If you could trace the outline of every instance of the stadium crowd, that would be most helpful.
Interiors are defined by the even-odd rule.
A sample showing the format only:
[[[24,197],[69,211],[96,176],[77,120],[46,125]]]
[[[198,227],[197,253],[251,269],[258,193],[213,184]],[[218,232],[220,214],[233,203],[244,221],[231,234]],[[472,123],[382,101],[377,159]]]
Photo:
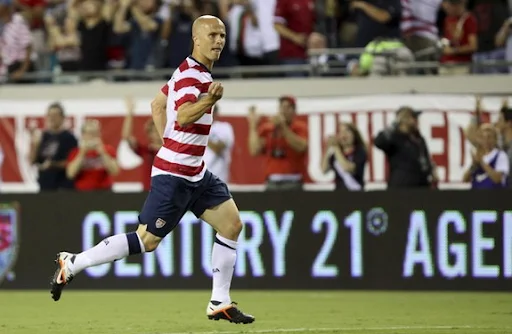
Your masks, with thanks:
[[[470,63],[474,61],[512,59],[511,20],[509,16],[512,1],[507,0],[311,0],[0,0],[0,73],[13,82],[26,82],[26,74],[35,71],[70,72],[115,69],[147,70],[157,68],[175,68],[191,50],[191,23],[197,17],[204,14],[218,15],[226,23],[228,30],[228,42],[218,66],[252,65],[303,64],[310,62],[340,65],[348,75],[386,74],[389,56],[377,56],[375,52],[392,54],[393,62],[406,63],[416,60],[438,60],[442,63]],[[326,53],[317,50],[352,47],[367,49],[360,54]],[[507,66],[497,67],[473,67],[472,72],[508,72]],[[442,67],[441,74],[466,73],[469,67]],[[316,50],[318,55],[310,58],[310,52]]]
[[[388,189],[405,188],[437,188],[439,179],[427,142],[420,131],[421,111],[403,105],[396,112],[396,118],[392,125],[379,132],[369,143],[365,143],[359,131],[353,124],[344,122],[338,124],[336,133],[326,140],[322,155],[321,168],[324,173],[334,171],[335,189],[341,191],[365,191],[365,170],[367,166],[369,145],[373,145],[384,153],[389,164],[387,183]],[[30,162],[38,171],[38,181],[41,191],[52,191],[62,189],[75,189],[80,191],[111,190],[115,177],[122,167],[116,148],[104,142],[100,121],[88,118],[81,127],[78,140],[66,126],[64,108],[57,103],[48,106],[45,129],[32,131],[29,158]],[[307,122],[297,116],[297,100],[292,96],[281,96],[278,101],[278,109],[271,117],[262,117],[256,107],[251,107],[247,115],[248,129],[247,138],[238,139],[238,143],[246,141],[248,146],[238,145],[237,150],[247,150],[251,156],[262,156],[266,191],[302,190],[307,176],[309,135]],[[465,131],[466,137],[473,146],[471,157],[472,163],[460,178],[474,189],[489,189],[512,188],[510,168],[512,164],[512,109],[505,98],[496,122],[491,124],[485,117],[481,107],[481,98],[477,96],[474,116]],[[149,190],[153,160],[162,143],[151,119],[146,121],[144,135],[135,136],[133,130],[134,101],[130,98],[126,98],[127,111],[121,131],[121,137],[126,146],[141,159],[142,165],[139,181],[144,185],[144,190]],[[205,153],[204,162],[210,171],[226,182],[230,182],[230,170],[235,140],[231,123],[215,119],[210,132],[210,138]]]

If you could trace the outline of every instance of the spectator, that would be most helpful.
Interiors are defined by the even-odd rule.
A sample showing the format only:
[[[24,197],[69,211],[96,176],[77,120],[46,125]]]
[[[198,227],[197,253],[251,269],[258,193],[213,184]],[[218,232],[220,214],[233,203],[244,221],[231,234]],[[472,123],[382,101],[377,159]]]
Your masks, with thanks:
[[[350,9],[356,12],[356,21],[358,28],[354,44],[355,47],[365,47],[371,42],[377,38],[396,39],[401,37],[400,30],[400,23],[402,10],[400,0],[388,0],[360,1],[350,1]]]
[[[495,37],[495,44],[497,48],[506,46],[505,57],[508,62],[512,62],[512,16],[505,21]],[[509,72],[512,73],[512,65],[509,65]]]
[[[256,14],[248,0],[235,0],[229,12],[229,25],[231,29],[231,33],[229,36],[229,46],[232,52],[237,58],[240,65],[244,66],[255,65],[259,65],[263,64],[263,46],[264,44],[263,37],[259,28]]]
[[[160,30],[162,25],[162,21],[157,14],[156,0],[124,0],[120,0],[120,7],[115,15],[113,30],[117,34],[122,34],[129,33],[130,46],[128,52],[128,68],[139,70],[145,69],[149,65],[156,46],[160,36]],[[127,14],[132,17],[127,20]]]
[[[315,24],[315,12],[311,0],[277,0],[275,16],[275,29],[280,36],[280,50],[279,55],[281,63],[287,65],[297,65],[306,64],[307,60],[307,46],[308,40],[313,31]]]
[[[58,103],[53,103],[48,108],[46,118],[46,129],[41,133],[32,130],[31,146],[29,151],[30,163],[35,165],[38,170],[38,180],[40,191],[53,191],[61,189],[72,189],[74,184],[67,179],[65,170],[69,153],[77,147],[77,141],[74,135],[70,131],[66,129],[64,124],[65,118],[65,112],[63,107]]]
[[[66,17],[63,24],[59,25],[53,14],[48,13],[45,18],[45,22],[48,35],[48,45],[50,50],[54,52],[56,60],[58,63],[62,71],[67,72],[74,72],[79,70],[80,66],[81,57],[80,42],[80,38],[76,29],[75,22],[72,18]]]
[[[418,118],[421,112],[415,111],[409,107],[401,107],[397,112],[397,121],[390,127],[380,132],[374,140],[374,145],[385,153],[388,160],[389,166],[388,189],[393,188],[401,188],[432,187],[436,180],[434,169],[426,143],[423,137],[419,132],[418,127]]]
[[[178,7],[172,7],[178,10],[173,11],[171,17],[171,24],[172,26],[169,41],[169,67],[173,68],[177,68],[181,63],[190,53],[192,49],[192,24],[195,19],[201,15],[198,8],[193,0],[183,0]]]
[[[296,190],[301,189],[304,181],[306,162],[306,154],[308,146],[308,135],[307,124],[296,117],[296,102],[295,98],[288,96],[284,96],[279,99],[279,111],[277,115],[259,125],[260,115],[256,113],[255,107],[251,107],[249,114],[249,151],[252,156],[263,155],[266,157],[265,166],[266,189],[271,191],[276,190]]]
[[[23,83],[30,82],[30,80],[23,80],[25,74],[34,71],[34,62],[37,56],[33,50],[32,43],[32,39],[29,27],[22,15],[14,12],[14,8],[11,0],[0,0],[0,26],[4,26],[0,33],[0,60],[2,64],[6,68],[9,79],[14,82]]]
[[[498,148],[497,143],[498,135],[496,129],[489,123],[481,125],[479,130],[480,134],[480,144],[472,154],[473,161],[471,167],[464,173],[463,182],[471,182],[473,189],[486,189],[505,188],[507,184],[507,180],[509,172],[509,161],[506,153]]]
[[[263,37],[263,65],[278,65],[280,62],[279,58],[280,46],[280,38],[278,33],[275,29],[274,23],[276,4],[278,0],[251,0],[257,18],[258,26]]]
[[[509,16],[508,5],[501,0],[474,0],[474,5],[473,12],[477,20],[478,30],[477,38],[478,40],[478,52],[473,55],[473,62],[496,61],[505,61],[505,50],[502,46],[498,48],[495,42],[495,38],[500,29]],[[474,72],[479,73],[500,73],[504,71],[504,67],[480,67],[476,66]]]
[[[108,63],[107,51],[109,44],[109,38],[112,34],[111,19],[112,21],[112,2],[106,2],[103,4],[100,0],[85,0],[81,2],[78,0],[71,0],[68,9],[68,17],[74,21],[74,25],[77,29],[80,37],[80,47],[81,53],[80,70],[85,71],[99,71],[107,69],[107,61]]]
[[[462,63],[470,64],[472,60],[472,55],[478,50],[477,29],[477,22],[475,16],[466,10],[466,0],[444,0],[443,4],[443,8],[446,13],[443,28],[443,34],[445,45],[441,59],[441,63],[445,64]],[[443,75],[458,74],[466,74],[470,72],[469,66],[463,67],[441,67],[439,73]]]
[[[210,130],[210,135],[204,157],[205,164],[210,171],[226,183],[228,183],[230,179],[230,170],[232,151],[234,143],[234,132],[231,123],[215,120],[218,114],[218,107],[215,106],[212,113],[214,120]]]
[[[367,159],[366,147],[358,130],[353,124],[347,123],[340,123],[338,126],[338,134],[328,138],[328,148],[322,160],[322,169],[325,174],[332,169],[335,173],[335,182],[336,190],[345,190],[356,191],[364,189],[364,172]]]
[[[127,113],[123,123],[122,134],[122,139],[127,141],[132,151],[142,158],[143,162],[142,170],[143,170],[142,180],[143,186],[145,191],[149,191],[151,180],[151,171],[154,158],[158,151],[162,145],[162,140],[151,118],[146,122],[145,127],[146,138],[144,142],[137,139],[133,134],[133,118],[135,107],[134,100],[130,97],[126,98]]]
[[[438,48],[439,32],[437,26],[437,18],[441,5],[442,0],[419,1],[409,0],[401,0],[402,8],[401,30],[406,46],[414,53],[417,61],[438,61]],[[419,72],[429,74],[433,72],[428,70]]]
[[[500,111],[499,119],[497,123],[497,128],[501,135],[502,136],[503,146],[506,151],[509,161],[509,167],[512,166],[512,109],[508,108],[508,104],[504,104]],[[512,173],[509,172],[508,179],[508,187],[512,188]]]
[[[119,169],[116,159],[116,154],[115,149],[111,146],[102,142],[100,125],[97,120],[87,120],[82,127],[82,137],[79,143],[79,147],[72,150],[68,156],[66,172],[68,178],[74,180],[75,188],[80,191],[101,190],[111,190],[113,183],[113,176],[118,175]]]

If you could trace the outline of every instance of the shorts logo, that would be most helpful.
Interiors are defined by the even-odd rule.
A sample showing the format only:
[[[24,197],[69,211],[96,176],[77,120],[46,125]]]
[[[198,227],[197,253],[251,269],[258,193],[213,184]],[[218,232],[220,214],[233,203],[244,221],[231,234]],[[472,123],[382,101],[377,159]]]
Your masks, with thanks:
[[[11,280],[15,277],[11,270],[16,261],[19,244],[19,235],[18,230],[19,226],[17,205],[4,204],[0,203],[0,285],[4,278]]]
[[[156,220],[156,224],[155,224],[157,228],[162,228],[166,223],[166,221],[160,218],[159,218]]]

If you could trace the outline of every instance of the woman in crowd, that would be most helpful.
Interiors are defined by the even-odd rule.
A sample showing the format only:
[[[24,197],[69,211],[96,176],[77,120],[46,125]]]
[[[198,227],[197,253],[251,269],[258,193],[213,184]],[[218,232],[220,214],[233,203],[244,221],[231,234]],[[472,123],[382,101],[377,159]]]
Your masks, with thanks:
[[[364,186],[364,171],[367,160],[367,156],[366,147],[363,141],[360,133],[354,125],[349,123],[340,123],[338,126],[338,131],[336,135],[329,137],[327,142],[328,148],[322,160],[322,169],[325,174],[330,170],[335,171],[335,180],[336,190],[345,190],[354,191],[363,190]]]

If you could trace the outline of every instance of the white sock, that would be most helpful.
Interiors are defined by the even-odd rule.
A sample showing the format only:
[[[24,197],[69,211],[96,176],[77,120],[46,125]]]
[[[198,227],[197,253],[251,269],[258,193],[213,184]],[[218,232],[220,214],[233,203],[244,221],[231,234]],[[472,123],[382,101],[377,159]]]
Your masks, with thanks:
[[[128,234],[120,234],[108,237],[92,248],[76,255],[75,259],[70,262],[70,271],[75,275],[86,268],[111,262],[128,256],[132,254],[143,253],[145,252],[144,245],[138,234],[133,232]],[[136,243],[140,244],[138,249]]]
[[[213,247],[212,254],[213,284],[211,300],[223,303],[231,303],[230,292],[230,287],[233,275],[236,258],[236,252],[237,242],[225,238],[217,234]]]

